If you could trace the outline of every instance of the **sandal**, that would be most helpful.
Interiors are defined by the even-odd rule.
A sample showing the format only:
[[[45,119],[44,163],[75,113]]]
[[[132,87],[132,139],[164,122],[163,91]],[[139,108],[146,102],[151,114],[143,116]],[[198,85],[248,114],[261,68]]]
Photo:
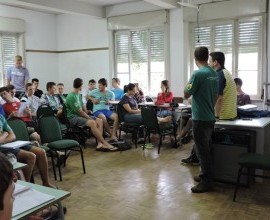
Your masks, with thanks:
[[[116,147],[112,147],[114,148],[109,148],[108,147],[109,151],[114,152],[112,151],[116,151],[120,150]]]
[[[111,151],[110,148],[107,148],[103,146],[96,148],[96,151],[107,152]]]

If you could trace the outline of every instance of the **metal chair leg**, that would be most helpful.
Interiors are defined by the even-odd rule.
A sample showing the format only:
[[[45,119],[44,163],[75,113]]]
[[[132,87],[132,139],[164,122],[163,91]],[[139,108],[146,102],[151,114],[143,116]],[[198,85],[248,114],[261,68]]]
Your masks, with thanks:
[[[158,149],[158,155],[160,153],[160,149],[162,144],[162,137],[163,137],[160,133],[160,139]]]
[[[55,167],[54,161],[53,152],[49,153],[51,154],[51,156],[53,171],[55,180],[57,180],[56,172]]]
[[[59,165],[58,168],[60,181],[62,181],[62,178],[61,169],[59,156],[56,151],[55,151],[57,155],[57,164]]]
[[[79,146],[81,155],[81,158],[83,170],[84,175],[86,173],[84,160],[83,151],[81,147],[82,146]]]
[[[243,167],[240,167],[238,172],[237,181],[234,193],[233,200],[235,202],[237,191],[239,187],[240,177],[241,176]]]

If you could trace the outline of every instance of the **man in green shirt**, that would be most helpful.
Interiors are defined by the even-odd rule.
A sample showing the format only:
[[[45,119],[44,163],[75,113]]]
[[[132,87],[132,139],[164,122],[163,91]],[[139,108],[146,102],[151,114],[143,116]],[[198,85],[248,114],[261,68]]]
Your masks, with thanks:
[[[195,149],[198,157],[200,161],[201,169],[201,175],[194,177],[194,180],[199,182],[199,184],[191,188],[192,193],[201,193],[213,190],[213,167],[211,151],[211,136],[214,128],[215,118],[215,113],[214,108],[217,96],[218,89],[218,85],[217,74],[212,68],[208,66],[208,62],[209,54],[208,48],[204,47],[199,47],[195,50],[194,54],[196,65],[198,66],[199,70],[194,71],[192,76],[184,90],[184,94],[185,98],[189,98],[192,94],[192,109],[193,131],[194,138],[195,144]]]
[[[114,151],[118,150],[117,148],[109,144],[103,137],[103,122],[100,118],[90,117],[87,113],[87,111],[83,105],[81,93],[80,95],[83,83],[83,80],[79,78],[76,78],[73,83],[73,92],[69,93],[66,99],[67,115],[68,118],[71,124],[71,125],[78,126],[87,126],[92,129],[91,130],[93,134],[97,139],[98,140],[98,144],[96,148],[96,150],[101,151]]]

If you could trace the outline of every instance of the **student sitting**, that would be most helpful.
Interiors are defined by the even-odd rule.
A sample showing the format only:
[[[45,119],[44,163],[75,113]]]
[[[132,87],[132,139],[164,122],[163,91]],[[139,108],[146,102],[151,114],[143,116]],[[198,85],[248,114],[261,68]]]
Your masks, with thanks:
[[[76,126],[88,126],[93,134],[97,139],[98,141],[98,145],[96,146],[96,150],[101,151],[114,151],[118,150],[117,148],[109,144],[103,137],[103,124],[102,120],[98,118],[94,119],[88,115],[86,110],[84,106],[83,105],[82,99],[80,94],[83,83],[83,80],[79,78],[76,78],[73,83],[73,92],[69,93],[67,97],[65,105],[66,105],[67,109],[67,116],[69,120],[71,125]]]
[[[56,94],[56,84],[53,82],[48,82],[46,86],[47,90],[47,93],[42,95],[41,100],[40,98],[40,103],[42,104],[46,104],[50,106],[56,115],[59,116],[62,114],[62,107],[61,102],[59,98]]]
[[[84,106],[88,105],[87,104],[87,101],[90,99],[86,96],[88,96],[88,93],[95,89],[96,89],[96,81],[93,79],[91,79],[90,81],[89,79],[88,88],[82,89],[81,94],[82,92],[82,98]]]
[[[39,98],[41,98],[42,94],[43,96],[43,91],[39,89],[38,90],[39,83],[39,79],[35,78],[32,79],[32,83],[34,90],[34,95],[38,97]]]
[[[114,87],[110,90],[113,92],[115,96],[115,100],[120,100],[122,97],[124,93],[123,89],[120,88],[120,79],[118,78],[112,78],[112,87]]]
[[[135,87],[135,93],[134,98],[135,98],[137,103],[142,103],[144,100],[145,99],[144,94],[141,88],[140,88],[138,83],[134,83]],[[128,91],[124,91],[125,93]]]
[[[18,117],[22,119],[27,124],[31,127],[33,127],[33,124],[31,110],[28,106],[25,106],[25,109],[19,111],[21,104],[21,102],[16,102],[14,98],[13,99],[7,87],[3,87],[1,88],[0,89],[0,94],[1,96],[6,102],[3,106],[6,116],[8,119],[14,117]],[[40,144],[40,136],[35,132],[33,128],[30,128],[29,131],[31,140],[35,140],[39,142]]]
[[[136,99],[134,98],[135,92],[135,84],[129,83],[126,87],[127,91],[120,101],[119,104],[122,105],[126,112],[124,116],[124,120],[127,122],[131,122],[141,124],[143,124],[142,116],[141,115],[141,111],[138,107],[138,105]],[[162,118],[158,117],[158,122],[161,123],[167,123],[172,121],[172,117],[170,116],[166,116],[168,117]]]
[[[54,187],[49,181],[48,174],[48,164],[47,157],[45,151],[41,148],[35,146],[29,145],[18,149],[1,149],[2,153],[10,153],[14,154],[19,162],[26,163],[28,166],[23,169],[24,176],[26,180],[27,181],[31,181],[30,180],[32,173],[33,168],[35,164],[36,163],[40,173],[43,185],[46,186],[55,188]],[[6,119],[1,115],[0,116],[0,143],[7,143],[15,140],[16,138],[12,130],[7,123]]]
[[[15,187],[13,180],[13,167],[11,163],[6,159],[4,155],[0,153],[0,219],[5,220],[7,220],[11,219],[14,199],[13,194]]]
[[[27,83],[25,87],[26,92],[25,93],[22,97],[21,100],[21,102],[27,102],[29,107],[31,111],[32,121],[36,121],[36,113],[38,108],[40,104],[40,99],[36,96],[34,94],[34,88],[32,84],[33,83]]]
[[[157,97],[157,101],[154,103],[157,105],[162,105],[166,103],[170,103],[173,102],[173,94],[170,90],[169,88],[169,84],[168,80],[164,80],[162,81],[161,82],[161,93],[158,93]],[[160,117],[171,116],[172,114],[171,108],[166,110],[161,110],[158,112],[158,116]]]
[[[246,94],[242,91],[242,85],[243,83],[241,79],[239,78],[235,78],[234,80],[236,85],[237,93],[237,106],[243,106],[241,105],[251,104],[250,96]]]
[[[58,96],[60,100],[61,105],[63,106],[66,100],[66,98],[64,94],[64,84],[62,83],[58,83],[57,86]]]
[[[112,112],[109,108],[109,103],[107,103],[111,100],[114,100],[114,93],[111,91],[107,89],[107,81],[105,78],[101,78],[98,82],[98,89],[93,90],[88,94],[88,98],[93,102],[93,115],[103,120],[103,124],[105,128],[106,131],[110,134],[111,140],[116,141],[117,141],[117,137],[116,134],[118,126],[118,117],[116,113]],[[113,120],[113,126],[112,130],[111,130],[107,120],[109,119]]]
[[[11,95],[14,101],[19,102],[21,101],[16,97],[15,98],[16,91],[15,87],[11,84],[6,86],[9,91],[9,92]],[[4,105],[6,102],[6,101],[2,99],[2,96],[0,99],[0,104]]]

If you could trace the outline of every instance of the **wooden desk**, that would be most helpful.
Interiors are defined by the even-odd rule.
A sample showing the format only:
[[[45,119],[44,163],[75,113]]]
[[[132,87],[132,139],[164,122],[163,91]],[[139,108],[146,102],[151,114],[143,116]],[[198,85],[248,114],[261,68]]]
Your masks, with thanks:
[[[12,216],[12,220],[15,220],[23,218],[29,216],[42,210],[52,205],[53,204],[58,203],[59,210],[61,218],[62,219],[64,219],[64,216],[62,207],[60,203],[60,201],[71,195],[70,192],[65,191],[52,188],[46,187],[40,185],[34,184],[31,183],[18,180],[17,182],[22,185],[32,187],[33,189],[46,194],[51,195],[55,197],[54,199],[26,211],[15,216]],[[16,200],[16,198],[14,202],[15,204]]]

